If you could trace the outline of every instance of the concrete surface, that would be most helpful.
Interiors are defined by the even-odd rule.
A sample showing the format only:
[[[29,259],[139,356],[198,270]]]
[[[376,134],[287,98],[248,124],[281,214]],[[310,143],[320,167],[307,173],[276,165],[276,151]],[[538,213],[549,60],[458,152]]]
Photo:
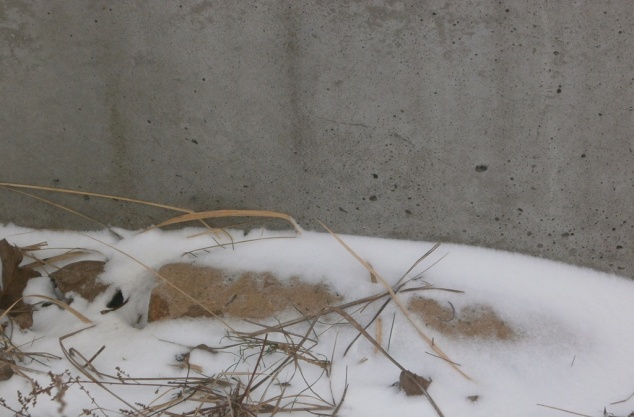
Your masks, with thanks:
[[[342,233],[462,243],[522,252],[634,277],[634,1],[595,2],[499,1],[184,1],[179,2],[54,0],[44,1],[3,0],[0,6],[0,180],[114,194],[204,210],[227,208],[267,209],[288,212],[308,229],[319,229],[315,217]],[[16,193],[0,189],[0,220],[36,227],[94,227],[89,222]],[[125,204],[38,194],[67,204],[104,222],[128,228],[141,227],[168,217],[166,213]]]

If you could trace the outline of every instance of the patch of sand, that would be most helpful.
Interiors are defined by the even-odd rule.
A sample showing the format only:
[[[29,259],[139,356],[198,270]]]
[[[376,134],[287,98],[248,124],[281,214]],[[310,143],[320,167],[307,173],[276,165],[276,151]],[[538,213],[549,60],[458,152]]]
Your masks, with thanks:
[[[445,335],[454,336],[489,338],[501,340],[510,340],[516,335],[513,329],[502,320],[491,307],[484,305],[470,305],[456,312],[450,304],[442,305],[432,298],[414,297],[409,304],[408,309],[419,316],[425,323],[429,327]]]
[[[164,265],[159,271],[160,275],[194,298],[217,316],[230,316],[239,318],[262,319],[291,308],[303,313],[312,313],[334,303],[339,298],[332,294],[325,285],[312,285],[301,282],[297,277],[290,278],[290,282],[284,284],[271,273],[237,272],[208,267],[202,267],[181,263]],[[210,316],[209,312],[166,283],[161,282],[152,292],[148,314],[148,322],[172,318]]]

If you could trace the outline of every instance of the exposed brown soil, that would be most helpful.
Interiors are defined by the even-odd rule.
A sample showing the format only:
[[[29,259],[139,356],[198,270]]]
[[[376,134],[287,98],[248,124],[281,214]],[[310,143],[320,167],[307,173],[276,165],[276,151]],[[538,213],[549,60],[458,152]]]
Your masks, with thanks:
[[[209,310],[219,316],[230,316],[240,318],[262,319],[288,309],[295,309],[303,313],[315,312],[333,303],[339,299],[332,294],[326,286],[302,283],[297,277],[291,278],[289,283],[283,284],[271,273],[236,272],[207,267],[201,267],[178,263],[163,266],[158,272],[161,276],[194,298]],[[173,318],[207,316],[211,315],[200,306],[171,286],[161,281],[152,292],[148,315],[148,322]]]
[[[202,267],[181,263],[165,265],[158,271],[161,276],[194,298],[217,316],[229,316],[239,318],[263,319],[288,309],[295,309],[303,313],[312,313],[341,301],[325,285],[312,285],[301,282],[298,277],[291,278],[289,282],[283,283],[271,273],[237,272],[208,267]],[[457,312],[448,304],[442,305],[434,299],[419,297],[413,297],[409,304],[408,309],[422,318],[427,326],[443,334],[451,336],[490,338],[505,340],[513,338],[516,333],[495,312],[491,307],[483,305],[470,305]],[[161,281],[152,292],[148,314],[148,322],[185,317],[211,316],[207,311],[171,286]]]
[[[514,331],[502,320],[498,316],[491,307],[484,305],[470,305],[459,311],[454,311],[450,304],[442,305],[435,300],[428,298],[418,297],[414,297],[409,304],[408,309],[421,317],[427,326],[443,334],[450,336],[455,336],[489,338],[495,338],[501,340],[509,340],[515,336]]]
[[[185,317],[212,316],[229,316],[238,318],[265,319],[290,308],[305,314],[317,312],[325,307],[341,302],[340,297],[336,296],[324,285],[312,285],[303,282],[297,277],[282,281],[270,273],[240,272],[180,263],[164,265],[158,272],[166,280],[178,287],[181,291],[161,280],[151,293],[148,314],[148,322]],[[408,306],[409,310],[420,317],[427,326],[443,334],[451,336],[490,338],[508,340],[515,336],[514,330],[502,320],[491,307],[484,305],[469,305],[456,312],[449,303],[442,305],[434,299],[414,296]],[[98,281],[98,276],[104,271],[104,263],[100,261],[81,261],[66,266],[49,275],[63,294],[74,292],[91,302],[108,287]],[[10,274],[7,265],[11,265],[4,250],[3,264],[5,281],[17,274]],[[195,302],[181,292],[188,294],[199,303]],[[30,276],[20,280],[25,282]]]

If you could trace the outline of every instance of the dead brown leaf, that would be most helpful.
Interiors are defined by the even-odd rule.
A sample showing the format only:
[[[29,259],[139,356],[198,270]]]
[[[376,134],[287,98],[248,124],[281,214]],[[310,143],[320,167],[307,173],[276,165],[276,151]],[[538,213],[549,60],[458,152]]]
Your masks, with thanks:
[[[89,301],[93,301],[96,297],[108,288],[108,286],[97,281],[97,277],[104,271],[104,261],[85,260],[69,264],[50,274],[49,275],[62,293],[75,292],[83,298]]]
[[[2,290],[0,293],[0,310],[5,310],[14,307],[9,314],[19,325],[23,329],[30,328],[32,324],[32,313],[29,307],[21,301],[22,294],[30,278],[39,277],[40,273],[28,267],[19,266],[23,259],[23,254],[19,248],[8,243],[5,238],[0,241],[0,260],[2,263]]]
[[[10,359],[3,359],[5,360],[0,360],[0,381],[4,381],[8,380],[13,376],[14,372],[12,366],[12,365],[16,365],[14,361]]]
[[[407,396],[412,396],[425,395],[425,392],[428,388],[432,381],[406,370],[400,372],[399,385],[400,389],[404,391]]]
[[[31,309],[27,305],[27,310],[18,314],[12,317],[13,321],[18,324],[21,329],[30,329],[33,324],[33,313]]]
[[[0,259],[2,263],[2,291],[0,294],[0,309],[7,309],[22,297],[22,293],[26,287],[27,281],[31,278],[40,276],[39,272],[27,267],[20,267],[23,257],[22,253],[19,248],[8,243],[5,238],[0,241]]]

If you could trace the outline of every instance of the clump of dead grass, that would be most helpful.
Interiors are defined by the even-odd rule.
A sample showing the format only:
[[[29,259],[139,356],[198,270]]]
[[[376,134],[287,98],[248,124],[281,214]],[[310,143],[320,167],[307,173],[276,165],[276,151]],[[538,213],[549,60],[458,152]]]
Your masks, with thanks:
[[[69,371],[59,375],[49,374],[50,383],[44,387],[24,373],[29,369],[22,369],[10,361],[23,360],[25,355],[36,361],[36,353],[25,354],[10,343],[10,338],[5,338],[4,352],[9,355],[1,359],[32,382],[32,390],[27,396],[18,392],[20,409],[14,409],[0,398],[0,406],[21,416],[30,416],[30,410],[37,402],[38,397],[47,396],[58,403],[60,412],[65,409],[64,395],[73,385],[82,390],[94,406],[83,411],[87,415],[111,415],[112,410],[107,410],[97,403],[90,390],[99,389],[117,399],[122,407],[115,414],[135,416],[255,416],[263,414],[275,415],[280,413],[305,412],[321,415],[336,415],[345,398],[347,386],[337,399],[333,393],[327,398],[313,388],[317,382],[304,378],[304,367],[319,368],[319,379],[329,377],[333,360],[313,353],[320,340],[315,335],[315,326],[325,320],[326,316],[335,315],[343,322],[355,329],[401,371],[400,384],[409,395],[425,395],[440,417],[444,415],[427,390],[431,381],[411,372],[393,358],[367,330],[374,321],[380,324],[380,314],[388,303],[393,302],[419,335],[439,356],[464,377],[469,378],[413,320],[399,297],[399,292],[433,289],[433,286],[406,288],[410,281],[401,280],[394,286],[389,286],[371,265],[362,259],[340,238],[324,225],[327,231],[367,269],[373,278],[384,286],[385,292],[369,297],[326,308],[274,326],[263,325],[261,330],[248,333],[238,331],[228,326],[227,339],[234,343],[213,347],[198,345],[184,353],[178,366],[188,371],[186,377],[161,378],[141,378],[128,375],[121,367],[109,372],[95,368],[94,362],[105,346],[89,357],[68,344],[72,337],[85,329],[65,335],[59,341],[63,354],[78,375]],[[105,228],[109,227],[86,215],[42,197],[34,195],[33,191],[57,192],[144,204],[184,213],[164,221],[149,229],[195,221],[201,223],[211,236],[230,233],[209,224],[209,220],[231,217],[255,217],[265,219],[281,219],[289,223],[297,234],[302,230],[292,217],[283,213],[255,210],[223,210],[200,212],[143,201],[100,194],[0,182],[0,187],[29,196],[96,223]],[[231,348],[238,351],[237,362],[224,372],[214,375],[204,375],[201,368],[190,362],[190,353],[197,349],[207,349],[212,352]],[[119,395],[121,386],[128,387],[144,386],[155,390],[155,399],[145,405]],[[370,322],[363,326],[348,309],[365,310],[379,300],[385,300]],[[304,386],[291,388],[289,382],[280,378],[283,371],[292,375],[300,375]],[[255,363],[249,372],[236,370],[256,357]],[[406,273],[403,278],[420,262],[428,256],[427,252]],[[305,332],[297,332],[292,329],[299,325],[304,326]],[[185,295],[197,302],[189,293]],[[151,272],[162,278],[155,270]]]
[[[229,334],[227,338],[233,343],[215,347],[200,345],[186,348],[175,366],[187,370],[186,377],[152,378],[142,378],[130,375],[118,366],[113,374],[97,369],[93,362],[105,346],[89,359],[76,349],[67,346],[67,341],[79,332],[60,337],[60,343],[67,360],[86,378],[83,386],[91,385],[107,392],[123,404],[117,413],[132,416],[207,416],[230,417],[299,412],[323,413],[334,408],[334,402],[319,395],[311,386],[317,381],[306,381],[306,386],[288,395],[287,391],[290,384],[280,377],[281,373],[294,375],[299,373],[306,374],[305,367],[318,367],[324,375],[330,363],[328,359],[315,357],[305,345],[309,342],[310,329],[305,335],[282,334],[284,342],[269,341],[268,336],[261,338]],[[236,361],[226,371],[213,375],[205,375],[201,367],[191,362],[190,355],[195,349],[215,353],[226,351],[237,352]],[[155,399],[146,404],[134,402],[119,395],[122,387],[141,387],[154,389]],[[252,362],[253,356],[257,359],[249,373],[238,369],[248,361]],[[92,412],[103,411],[103,407],[96,407]]]

